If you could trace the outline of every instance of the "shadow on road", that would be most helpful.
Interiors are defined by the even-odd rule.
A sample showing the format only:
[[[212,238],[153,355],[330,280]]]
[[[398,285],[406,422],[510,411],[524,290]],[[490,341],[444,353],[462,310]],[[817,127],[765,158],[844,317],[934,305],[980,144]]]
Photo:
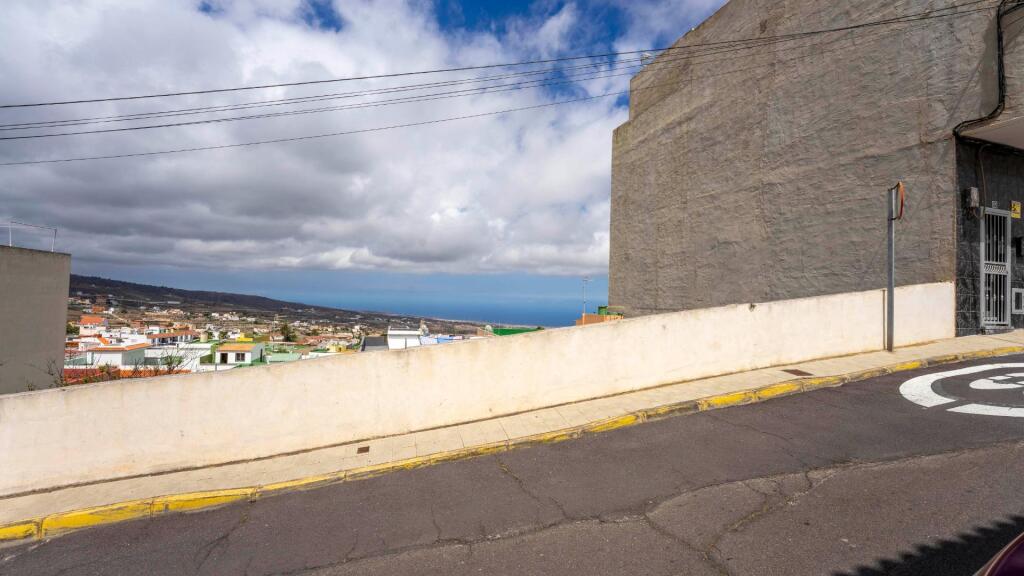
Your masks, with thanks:
[[[897,560],[887,559],[879,559],[874,566],[862,566],[848,572],[834,572],[833,576],[951,575],[966,576],[972,575],[999,551],[1024,531],[1024,516],[1014,515],[1005,520],[999,520],[990,525],[978,527],[969,532],[958,534],[955,538],[943,540],[936,545],[921,545],[912,553],[903,554]]]

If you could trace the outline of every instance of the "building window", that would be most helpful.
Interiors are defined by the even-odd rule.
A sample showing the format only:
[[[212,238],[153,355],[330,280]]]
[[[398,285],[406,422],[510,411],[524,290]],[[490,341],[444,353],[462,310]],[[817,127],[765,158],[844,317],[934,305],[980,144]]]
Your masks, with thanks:
[[[235,361],[238,362],[244,362],[245,360],[245,353],[240,352],[236,352],[238,353],[235,353]]]
[[[221,353],[220,356],[220,362],[223,364],[228,363],[228,353]]]
[[[1012,314],[1024,314],[1024,289],[1018,288],[1012,288]]]

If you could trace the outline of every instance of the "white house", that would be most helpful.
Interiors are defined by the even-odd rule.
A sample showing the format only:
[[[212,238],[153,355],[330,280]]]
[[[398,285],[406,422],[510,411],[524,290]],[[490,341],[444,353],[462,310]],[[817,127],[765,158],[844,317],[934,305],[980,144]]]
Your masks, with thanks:
[[[80,336],[91,336],[99,334],[107,328],[108,324],[107,319],[99,316],[91,315],[83,315],[78,322]]]
[[[231,342],[217,347],[215,355],[215,364],[247,364],[264,359],[264,345],[261,343],[243,343]]]
[[[210,353],[211,344],[199,342],[179,342],[175,344],[152,346],[146,349],[145,355],[149,363],[159,366],[167,366],[172,363],[178,371],[198,372],[201,368],[200,363],[202,358]]]
[[[191,342],[198,337],[198,333],[191,330],[178,330],[176,331],[170,331],[150,333],[146,334],[146,338],[154,345],[162,345]]]
[[[146,342],[136,344],[110,345],[101,345],[87,350],[88,360],[88,365],[96,367],[105,365],[122,369],[130,369],[145,366],[146,350],[150,345]]]
[[[421,334],[421,330],[402,329],[397,329],[389,326],[387,334],[387,341],[389,350],[403,349],[421,346],[420,338]]]

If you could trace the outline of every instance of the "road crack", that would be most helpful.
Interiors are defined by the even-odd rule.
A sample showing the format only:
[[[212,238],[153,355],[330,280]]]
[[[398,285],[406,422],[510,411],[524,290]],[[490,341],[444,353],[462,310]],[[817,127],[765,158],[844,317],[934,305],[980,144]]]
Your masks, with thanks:
[[[546,496],[542,497],[531,490],[527,487],[525,482],[516,474],[502,461],[500,457],[495,457],[501,471],[513,480],[522,492],[537,503],[539,507],[543,508],[548,504],[552,505],[557,508],[562,518],[568,521],[572,519],[565,509],[563,504],[556,499],[550,496]],[[538,524],[539,520],[540,509],[537,514]]]
[[[812,468],[811,464],[805,460],[804,456],[794,451],[795,446],[792,439],[773,432],[761,429],[753,425],[740,423],[728,420],[711,412],[707,412],[708,416],[720,422],[739,428],[751,431],[758,434],[774,438],[782,442],[780,447],[781,451],[801,464],[805,469]]]
[[[193,557],[193,561],[196,565],[195,572],[198,574],[214,552],[226,544],[230,538],[236,531],[247,523],[249,519],[249,508],[247,507],[242,510],[242,514],[238,521],[233,525],[224,533],[201,547]],[[197,563],[196,558],[201,556]]]

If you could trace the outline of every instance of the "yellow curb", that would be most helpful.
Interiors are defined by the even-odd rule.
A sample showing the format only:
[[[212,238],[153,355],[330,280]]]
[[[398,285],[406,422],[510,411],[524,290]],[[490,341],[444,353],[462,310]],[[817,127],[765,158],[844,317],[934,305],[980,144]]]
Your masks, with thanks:
[[[756,395],[751,391],[740,391],[704,398],[697,401],[701,411],[751,403],[757,400]]]
[[[699,402],[695,400],[681,402],[670,404],[644,410],[645,419],[648,420],[670,416],[679,414],[696,412],[700,410]]]
[[[102,525],[151,516],[152,499],[145,499],[126,502],[55,514],[44,517],[41,524],[40,537],[47,537],[61,533],[86,527]]]
[[[39,523],[36,521],[30,521],[26,522],[22,522],[0,526],[0,542],[11,540],[18,540],[37,536],[39,529]]]
[[[767,386],[753,390],[757,400],[764,400],[801,391],[802,387],[798,383],[792,382],[783,382],[781,383]]]
[[[509,448],[516,447],[521,447],[529,445],[557,443],[579,437],[580,430],[576,428],[570,428],[513,439],[508,441],[507,445]]]
[[[385,474],[403,468],[395,463],[388,462],[380,464],[367,466],[354,469],[346,470],[344,481],[351,481],[371,478]]]
[[[0,542],[54,536],[79,529],[166,513],[192,511],[211,508],[243,500],[255,500],[265,495],[300,490],[339,482],[369,478],[395,471],[413,469],[441,462],[485,455],[524,446],[560,442],[578,437],[585,433],[600,433],[635,425],[652,419],[674,414],[702,411],[759,402],[782,396],[935,365],[1024,352],[1024,346],[1009,346],[996,349],[941,356],[842,375],[801,378],[743,391],[734,392],[637,411],[621,416],[569,428],[496,443],[412,458],[404,460],[252,487],[178,494],[125,502],[55,514],[44,517],[0,526]]]
[[[944,364],[961,361],[960,355],[956,354],[949,354],[930,358],[926,361],[928,366],[932,366]]]
[[[1000,348],[988,350],[984,350],[972,352],[968,352],[960,355],[963,360],[972,359],[985,358],[1010,354],[1024,351],[1024,347],[1020,346],[1008,346]]]
[[[591,433],[597,433],[609,431],[633,425],[641,422],[644,414],[640,413],[633,413],[618,417],[593,423],[587,424],[582,426],[582,432]]]
[[[922,360],[916,360],[900,363],[889,367],[891,373],[917,369],[925,366],[925,362]]]
[[[463,459],[475,456],[472,448],[462,448],[443,452],[426,455],[427,465]]]
[[[418,468],[429,465],[431,462],[430,456],[417,456],[392,463],[393,469],[398,470],[408,470]]]
[[[801,379],[799,381],[803,390],[808,391],[826,387],[837,386],[852,380],[850,375],[835,375],[837,376],[814,377]],[[877,376],[886,375],[887,371],[871,370],[873,371],[865,371],[864,374],[871,373]],[[872,376],[859,377],[861,373],[855,373],[858,375],[853,378],[860,379],[868,378]]]
[[[249,500],[258,489],[254,487],[245,488],[207,491],[163,496],[152,499],[152,514],[157,514],[180,511],[189,511],[218,506],[240,500]]]
[[[264,485],[257,487],[254,497],[259,498],[265,493],[303,489],[327,484],[340,481],[345,478],[346,473],[343,471],[313,476],[287,481],[278,482]]]
[[[474,447],[466,449],[472,452],[474,456],[481,456],[509,450],[509,444],[504,441]]]

